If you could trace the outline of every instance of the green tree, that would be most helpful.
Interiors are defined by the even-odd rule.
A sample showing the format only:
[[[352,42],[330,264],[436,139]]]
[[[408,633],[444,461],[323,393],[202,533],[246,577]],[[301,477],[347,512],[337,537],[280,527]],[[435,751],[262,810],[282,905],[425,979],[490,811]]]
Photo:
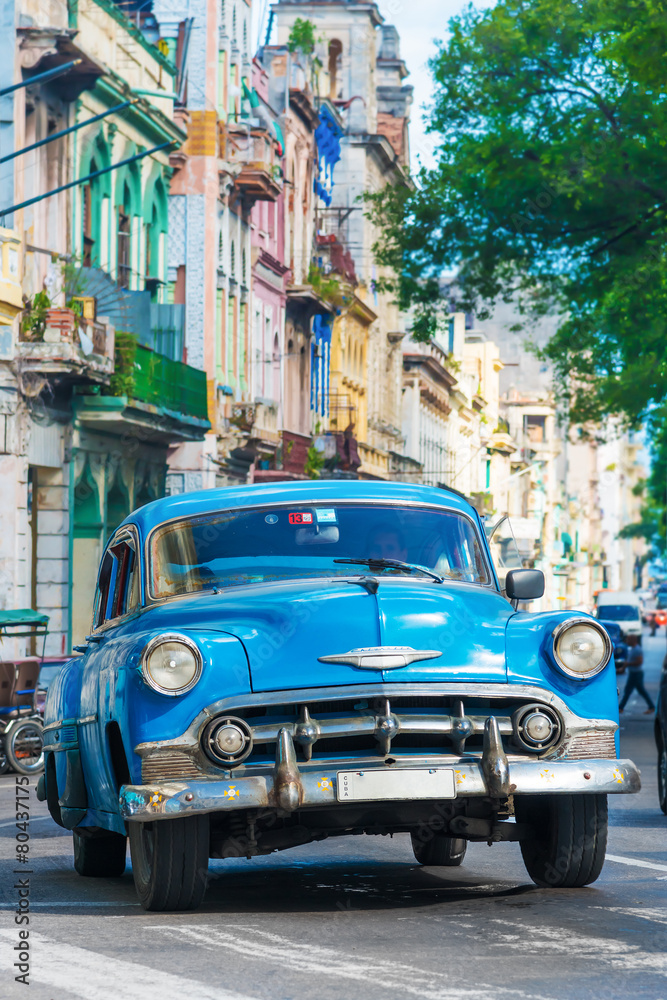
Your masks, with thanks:
[[[495,300],[518,302],[526,320],[551,310],[564,318],[544,352],[554,366],[558,387],[574,422],[599,421],[612,412],[635,424],[667,397],[667,79],[664,56],[667,49],[667,0],[502,0],[491,10],[478,11],[471,7],[450,22],[450,37],[431,62],[435,91],[429,126],[439,139],[436,166],[420,171],[415,189],[389,188],[370,197],[369,213],[383,228],[375,256],[398,277],[384,280],[404,308],[413,307],[415,338],[431,337],[441,302],[442,272],[456,268],[463,306],[482,316]]]

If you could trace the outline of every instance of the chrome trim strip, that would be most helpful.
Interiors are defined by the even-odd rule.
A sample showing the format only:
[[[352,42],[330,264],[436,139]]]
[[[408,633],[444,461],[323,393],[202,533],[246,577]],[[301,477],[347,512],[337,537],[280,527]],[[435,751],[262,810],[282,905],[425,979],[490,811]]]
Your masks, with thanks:
[[[388,670],[402,668],[414,662],[437,658],[443,654],[439,650],[418,650],[408,646],[376,646],[374,647],[355,648],[345,653],[327,655],[318,657],[318,661],[325,663],[348,664],[358,669],[381,670]]]

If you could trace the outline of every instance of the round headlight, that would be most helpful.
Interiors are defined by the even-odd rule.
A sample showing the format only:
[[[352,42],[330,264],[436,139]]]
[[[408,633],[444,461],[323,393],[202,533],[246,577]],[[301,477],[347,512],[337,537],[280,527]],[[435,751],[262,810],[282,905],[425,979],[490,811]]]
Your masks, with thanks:
[[[608,663],[613,651],[610,639],[602,627],[586,619],[575,619],[563,623],[557,627],[553,634],[555,659],[561,670],[569,676],[581,679],[588,679],[600,672]]]
[[[176,634],[157,636],[146,647],[142,656],[142,672],[145,682],[162,694],[174,696],[183,694],[192,688],[198,681],[202,671],[202,656],[197,646],[187,637]]]

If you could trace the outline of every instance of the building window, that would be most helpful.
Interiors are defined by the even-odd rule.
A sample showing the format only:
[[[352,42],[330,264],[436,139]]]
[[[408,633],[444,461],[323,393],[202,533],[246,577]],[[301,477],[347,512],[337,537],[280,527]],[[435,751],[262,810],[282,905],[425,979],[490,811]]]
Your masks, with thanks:
[[[94,245],[92,211],[92,187],[90,183],[83,187],[83,267],[91,267],[93,263],[94,249]],[[98,168],[93,159],[90,166],[90,173],[95,172]]]
[[[224,242],[222,230],[220,229],[218,237],[218,269],[224,271]]]
[[[341,42],[337,39],[333,39],[329,44],[328,53],[328,67],[330,86],[330,100],[340,99],[342,95],[342,53],[343,47]]]
[[[236,257],[235,244],[233,240],[231,244],[230,255],[230,277],[235,280],[236,276]]]
[[[130,204],[130,193],[127,185],[124,185],[123,203],[118,206],[117,251],[117,264],[118,284],[124,288],[130,288],[131,264],[131,216],[125,206]]]
[[[542,443],[546,440],[545,431],[546,417],[543,415],[524,415],[524,433],[531,443]]]

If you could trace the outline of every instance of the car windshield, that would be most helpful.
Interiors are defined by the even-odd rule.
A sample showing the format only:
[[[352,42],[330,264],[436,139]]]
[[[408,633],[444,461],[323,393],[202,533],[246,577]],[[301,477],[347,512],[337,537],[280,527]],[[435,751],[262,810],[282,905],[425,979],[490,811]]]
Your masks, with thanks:
[[[218,512],[173,522],[155,530],[150,539],[150,591],[153,598],[163,598],[210,589],[237,586],[255,582],[353,575],[406,573],[410,570],[377,563],[369,567],[336,563],[341,559],[392,560],[423,567],[451,580],[487,585],[493,582],[477,532],[469,519],[452,511],[356,504],[302,505],[257,508]]]
[[[605,618],[614,621],[633,621],[639,619],[639,611],[638,607],[631,605],[613,605],[605,605],[599,609],[598,618]]]

